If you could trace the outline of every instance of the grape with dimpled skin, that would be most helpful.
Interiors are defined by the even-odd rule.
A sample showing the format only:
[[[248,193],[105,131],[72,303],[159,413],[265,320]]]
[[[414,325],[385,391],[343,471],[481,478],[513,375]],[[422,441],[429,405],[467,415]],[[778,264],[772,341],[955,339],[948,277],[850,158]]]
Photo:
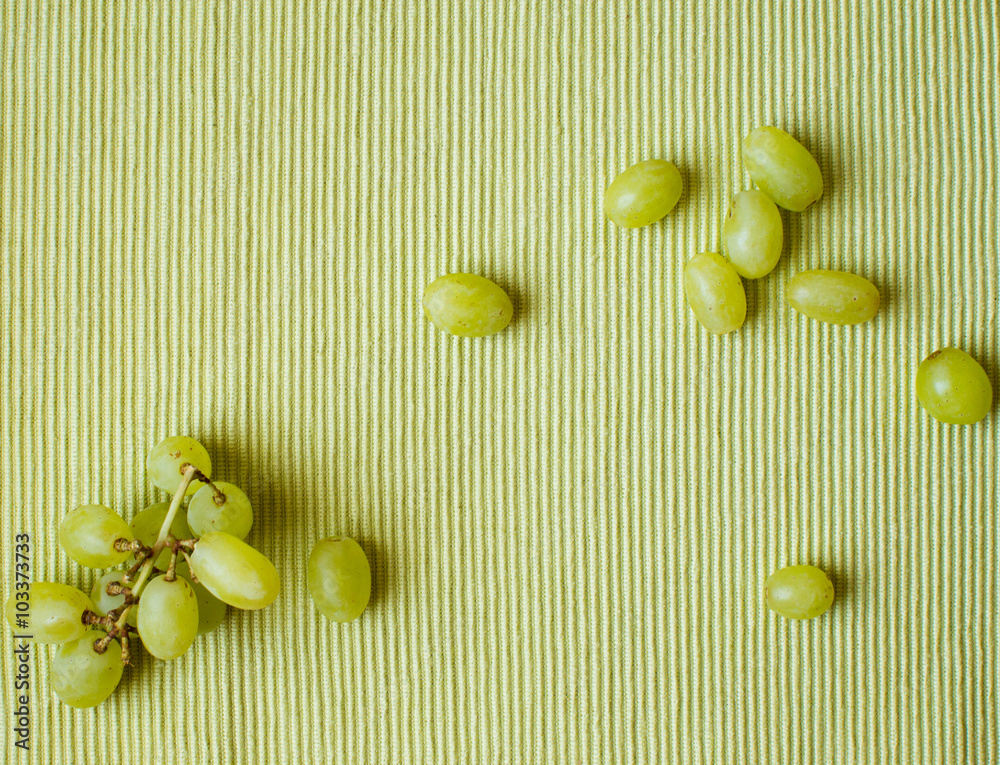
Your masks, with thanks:
[[[102,653],[95,650],[96,639],[101,633],[94,633],[61,645],[53,657],[50,668],[50,684],[52,689],[63,702],[75,708],[88,708],[98,705],[110,696],[120,681],[123,671],[120,643],[111,639]]]
[[[59,528],[59,541],[66,553],[74,560],[84,566],[92,568],[108,568],[121,564],[129,555],[127,544],[132,542],[134,537],[131,529],[121,516],[109,508],[99,505],[84,505],[69,513],[62,521]]]
[[[238,608],[250,610],[264,608],[275,600],[280,590],[280,581],[275,567],[265,556],[241,540],[224,532],[209,532],[199,539],[191,556],[190,563],[192,572],[211,593],[224,602]]]
[[[29,585],[26,599],[19,600],[16,593],[10,596],[5,606],[5,615],[12,630],[19,635],[31,635],[31,642],[49,644],[60,644],[80,639],[91,629],[85,618],[87,612],[96,613],[96,606],[86,594],[74,587],[57,582],[34,582]],[[24,610],[18,609],[18,601],[28,605]]]
[[[169,660],[179,657],[188,650],[197,635],[199,622],[197,598],[190,584],[180,576],[170,580],[166,575],[154,579],[147,584],[138,603],[137,629],[144,646],[149,653],[162,660]]]
[[[194,534],[201,536],[211,531],[222,531],[244,540],[252,527],[253,515],[251,504],[245,493],[233,484],[217,480],[212,486],[207,485],[200,489],[192,498],[187,511],[187,522]]]
[[[146,469],[151,482],[160,489],[173,493],[177,488],[186,465],[192,465],[206,477],[211,478],[211,461],[206,448],[194,439],[183,436],[173,436],[165,439],[152,448],[147,456]],[[192,482],[187,489],[187,495],[193,494],[203,485],[199,482]]]

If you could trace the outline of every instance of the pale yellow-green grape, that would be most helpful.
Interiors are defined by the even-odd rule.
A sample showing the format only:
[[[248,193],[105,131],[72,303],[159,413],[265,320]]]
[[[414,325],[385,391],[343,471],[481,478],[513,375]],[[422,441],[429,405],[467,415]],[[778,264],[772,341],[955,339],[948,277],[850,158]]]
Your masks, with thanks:
[[[766,603],[771,610],[783,617],[800,620],[817,617],[829,609],[834,599],[834,589],[832,583],[823,571],[811,565],[794,565],[778,570],[766,580],[764,592]]]
[[[121,516],[109,508],[99,505],[85,505],[74,510],[63,519],[59,529],[59,538],[61,546],[71,558],[82,565],[93,568],[106,568],[119,565],[129,556],[129,552],[116,550],[115,543],[120,539],[130,543],[134,538],[131,529]]]
[[[502,288],[487,278],[473,274],[453,273],[438,278],[428,285],[423,296],[423,307],[426,316],[436,327],[456,336],[465,337],[482,337],[498,333],[510,323],[513,313],[512,303]]]
[[[50,684],[52,689],[62,701],[72,707],[85,708],[96,706],[108,698],[117,686],[122,676],[121,647],[117,640],[111,640],[104,653],[97,653],[94,649],[95,642],[104,636],[103,632],[96,631],[72,642],[66,643],[59,647],[53,656],[50,668]]]
[[[758,190],[741,191],[733,197],[722,230],[723,251],[741,277],[753,279],[761,278],[773,270],[777,263],[781,253],[783,237],[782,221],[776,205],[767,195]]]
[[[787,302],[795,309],[809,318],[837,325],[852,325],[864,322],[874,317],[879,308],[880,298],[877,288],[867,279],[852,273],[828,270],[811,270],[798,273],[788,281],[785,292]]]
[[[97,581],[92,589],[91,598],[94,604],[94,610],[101,616],[105,616],[111,611],[124,604],[125,594],[110,595],[106,590],[109,585],[123,586],[124,570],[115,570],[105,574]],[[136,627],[136,607],[132,607],[128,612],[127,623],[131,626]]]
[[[346,537],[333,537],[318,541],[311,552],[307,566],[307,585],[311,596],[318,609],[326,618],[339,623],[347,622],[356,618],[363,612],[369,601],[371,590],[371,574],[367,557],[358,542]]]
[[[224,532],[209,532],[200,538],[191,557],[191,569],[200,582],[214,595],[225,603],[241,609],[259,609],[265,607],[275,600],[280,590],[280,581],[275,567],[265,556],[244,542]]]
[[[61,583],[45,582],[29,583],[27,590],[18,590],[10,596],[5,605],[5,616],[12,630],[18,635],[30,635],[33,643],[58,644],[78,639],[85,635],[91,628],[82,621],[85,610],[95,612],[95,604],[81,590]]]
[[[610,220],[619,226],[627,228],[638,228],[654,223],[669,213],[676,205],[682,193],[683,185],[680,173],[676,166],[666,160],[650,159],[631,166],[615,178],[606,191],[603,204],[604,212]]]
[[[211,478],[211,461],[206,449],[197,440],[184,436],[173,436],[165,439],[152,448],[147,456],[146,469],[151,482],[159,488],[172,494],[177,491],[186,465],[193,465],[207,477]],[[204,484],[194,480],[187,489],[187,495],[193,494]]]
[[[152,547],[156,541],[170,506],[169,501],[152,505],[137,513],[130,524],[135,538],[147,547]],[[182,507],[173,518],[169,531],[178,540],[189,539],[194,536],[187,522],[187,513]],[[157,568],[164,571],[168,568],[172,552],[168,549],[164,549],[157,557],[154,564]],[[130,563],[134,562],[134,558],[130,557]]]
[[[188,564],[183,561],[177,564],[177,574],[188,580],[195,593],[198,603],[198,612],[199,618],[198,635],[206,634],[215,630],[223,621],[227,611],[227,605],[213,595],[201,583],[192,581]]]
[[[781,207],[794,211],[802,211],[821,197],[823,190],[823,179],[818,163],[804,146],[786,132],[777,128],[765,126],[755,129],[744,140],[742,147],[743,161],[754,183]]]
[[[191,585],[180,576],[169,582],[163,575],[148,582],[138,601],[137,629],[147,651],[155,657],[165,661],[179,657],[189,649],[198,633],[199,619],[197,598]]]
[[[233,484],[217,480],[214,484],[226,499],[221,505],[216,502],[217,492],[212,486],[206,485],[195,494],[189,505],[187,513],[187,522],[194,534],[200,536],[210,531],[224,531],[244,540],[253,524],[253,514],[251,504],[245,493]]]
[[[728,260],[715,253],[707,252],[695,256],[689,260],[684,269],[683,282],[686,299],[699,323],[708,330],[716,334],[724,334],[738,329],[745,321],[747,308],[745,291],[742,282],[733,265]]]
[[[983,367],[972,357],[962,350],[948,347],[934,352],[919,365],[916,378],[916,389],[919,402],[932,417],[949,424],[971,424],[982,420],[988,413],[992,405],[993,393],[990,381]]]

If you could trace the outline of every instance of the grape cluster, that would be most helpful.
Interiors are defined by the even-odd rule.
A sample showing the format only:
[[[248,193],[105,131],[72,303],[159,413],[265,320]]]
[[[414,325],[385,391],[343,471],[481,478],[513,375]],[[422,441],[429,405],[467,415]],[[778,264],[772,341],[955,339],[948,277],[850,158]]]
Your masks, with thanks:
[[[58,645],[51,664],[50,685],[58,697],[68,705],[79,708],[92,707],[106,700],[118,685],[136,637],[151,655],[165,661],[184,655],[198,635],[212,631],[224,620],[227,604],[242,609],[262,609],[274,601],[281,587],[277,571],[267,558],[243,541],[253,524],[253,510],[247,496],[231,483],[211,481],[211,461],[203,445],[189,437],[170,437],[155,446],[147,456],[146,471],[155,487],[175,493],[171,502],[155,504],[136,514],[130,524],[108,507],[87,504],[68,513],[59,527],[59,541],[64,551],[80,565],[98,569],[113,568],[98,579],[90,595],[63,583],[35,582],[10,597],[4,610],[12,629],[30,634],[34,642]]]

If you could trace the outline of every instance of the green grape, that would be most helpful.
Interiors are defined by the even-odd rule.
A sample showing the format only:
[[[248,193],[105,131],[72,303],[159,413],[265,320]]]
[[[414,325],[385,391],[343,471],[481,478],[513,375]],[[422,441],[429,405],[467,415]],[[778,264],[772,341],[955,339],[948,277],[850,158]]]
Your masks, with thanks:
[[[990,381],[983,367],[972,357],[962,350],[948,347],[935,351],[919,365],[916,378],[916,389],[918,400],[922,406],[932,417],[949,424],[973,424],[985,418],[992,406],[993,393]]]
[[[99,505],[85,505],[74,510],[65,517],[59,528],[59,540],[66,553],[79,564],[93,568],[106,568],[120,565],[128,556],[130,552],[116,550],[115,543],[120,539],[130,543],[134,538],[131,529],[121,516],[109,508]]]
[[[745,320],[747,308],[745,291],[739,276],[731,263],[716,253],[707,252],[695,256],[689,260],[684,269],[683,282],[686,299],[700,324],[709,331],[716,334],[724,334],[740,328]]]
[[[96,706],[108,698],[118,685],[123,673],[120,644],[115,640],[111,640],[104,653],[97,653],[94,649],[94,643],[105,633],[95,632],[72,642],[66,643],[59,647],[52,659],[50,670],[50,682],[52,689],[62,701],[72,707],[85,708]]]
[[[155,543],[170,507],[170,502],[163,502],[148,507],[136,514],[131,523],[131,528],[135,536],[145,547],[152,547]],[[185,509],[179,509],[172,522],[169,531],[178,540],[189,539],[194,536],[187,522],[187,515]],[[164,571],[168,568],[172,552],[168,549],[164,549],[157,557],[154,563],[155,567]],[[134,563],[134,557],[129,559]]]
[[[475,274],[455,273],[439,277],[426,287],[422,302],[425,314],[436,327],[458,337],[483,337],[498,333],[510,323],[513,315],[512,303],[502,288],[491,280]]]
[[[867,279],[852,273],[829,270],[811,270],[798,273],[789,280],[785,289],[786,300],[792,307],[809,318],[837,325],[852,325],[864,322],[874,317],[879,308],[880,298],[877,288]]]
[[[196,536],[201,536],[210,531],[224,531],[240,539],[245,539],[253,523],[253,514],[251,504],[245,493],[231,483],[219,481],[215,484],[225,497],[224,503],[220,506],[216,501],[216,490],[211,486],[206,485],[195,494],[189,505],[187,515],[187,523]]]
[[[85,610],[95,612],[95,605],[88,596],[76,588],[61,583],[47,582],[31,582],[26,591],[21,590],[10,596],[5,605],[5,616],[12,630],[19,634],[31,635],[33,643],[58,644],[79,639],[89,631],[90,627],[82,621]],[[27,596],[19,598],[19,593]]]
[[[764,592],[766,603],[771,610],[783,617],[799,620],[817,617],[829,609],[834,599],[834,591],[832,583],[823,571],[811,565],[794,565],[778,570],[766,580]]]
[[[793,211],[803,211],[823,195],[823,179],[818,163],[804,146],[786,132],[777,128],[765,126],[755,129],[744,140],[742,147],[743,161],[754,183],[781,207]]]
[[[172,494],[177,491],[186,465],[193,465],[207,477],[211,478],[211,461],[206,449],[197,440],[184,436],[174,436],[163,440],[151,449],[147,457],[146,468],[149,478],[155,486]],[[198,481],[192,481],[185,494],[190,495],[196,492],[204,484]]]
[[[780,257],[783,239],[782,219],[776,205],[767,195],[758,190],[741,191],[733,197],[722,230],[723,251],[741,277],[753,279],[761,278],[773,270]]]
[[[266,557],[244,542],[225,532],[209,532],[200,538],[191,557],[191,567],[194,574],[211,593],[224,602],[237,608],[253,610],[263,608],[273,602],[280,590],[280,581],[276,569]]]
[[[198,612],[199,616],[198,635],[206,634],[215,630],[223,621],[227,611],[227,605],[213,595],[201,583],[192,581],[189,567],[185,560],[177,564],[177,574],[189,581],[198,601]]]
[[[138,600],[137,628],[145,648],[151,655],[162,660],[169,660],[179,657],[189,649],[198,632],[199,618],[197,598],[191,585],[180,576],[169,582],[164,575],[148,582]]]
[[[111,595],[107,592],[108,585],[115,584],[123,587],[124,570],[115,570],[106,573],[97,581],[92,589],[91,598],[95,606],[94,611],[101,616],[105,616],[111,611],[123,605],[125,598],[125,594]],[[137,609],[134,605],[129,611],[126,620],[129,625],[135,627]]]
[[[318,541],[311,552],[307,567],[307,583],[310,594],[317,607],[326,618],[339,623],[348,622],[356,618],[363,612],[369,601],[371,590],[371,574],[367,557],[358,542],[346,537],[333,537]]]
[[[638,228],[654,223],[669,213],[676,205],[682,193],[683,184],[680,172],[674,164],[660,159],[652,159],[635,164],[619,174],[609,186],[604,196],[603,207],[606,216],[619,227]]]

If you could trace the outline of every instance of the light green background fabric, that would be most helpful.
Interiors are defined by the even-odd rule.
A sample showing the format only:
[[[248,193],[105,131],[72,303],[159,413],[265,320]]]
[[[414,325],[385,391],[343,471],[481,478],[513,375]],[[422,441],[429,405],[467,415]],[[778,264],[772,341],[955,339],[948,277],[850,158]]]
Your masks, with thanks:
[[[257,513],[249,540],[277,563],[285,589],[267,611],[231,614],[224,626],[169,665],[142,656],[108,704],[83,712],[58,704],[48,688],[49,648],[32,653],[31,756],[16,752],[6,713],[2,756],[15,763],[168,763],[174,750],[191,763],[998,763],[998,408],[976,427],[946,427],[926,417],[912,394],[916,364],[939,345],[958,345],[981,359],[998,388],[998,192],[1000,26],[995,2],[472,2],[0,2],[0,301],[2,588],[12,588],[13,534],[31,534],[33,576],[89,586],[95,575],[72,564],[55,543],[57,523],[75,504],[101,501],[130,515],[163,495],[143,477],[145,451],[166,434],[193,434],[210,448],[218,475],[247,489]],[[718,339],[697,327],[680,293],[683,261],[715,247],[729,197],[749,184],[738,157],[741,137],[762,122],[787,128],[816,154],[828,185],[823,199],[805,214],[784,214],[787,248],[775,273],[748,286],[749,318],[741,332]],[[500,337],[454,340],[430,327],[418,304],[425,283],[455,269],[486,274],[511,292],[517,317]],[[304,562],[314,540],[333,533],[356,536],[371,558],[376,589],[360,621],[339,627],[321,620],[305,592]],[[868,325],[826,327],[791,312],[780,297],[790,274],[817,266],[858,271],[878,284],[885,308]],[[686,180],[682,203],[662,222],[641,231],[616,230],[600,213],[601,192],[620,169],[649,156],[674,159]],[[810,561],[830,571],[839,596],[829,615],[809,623],[782,622],[762,607],[762,581],[776,567]],[[6,639],[0,697],[9,712],[14,668]]]

